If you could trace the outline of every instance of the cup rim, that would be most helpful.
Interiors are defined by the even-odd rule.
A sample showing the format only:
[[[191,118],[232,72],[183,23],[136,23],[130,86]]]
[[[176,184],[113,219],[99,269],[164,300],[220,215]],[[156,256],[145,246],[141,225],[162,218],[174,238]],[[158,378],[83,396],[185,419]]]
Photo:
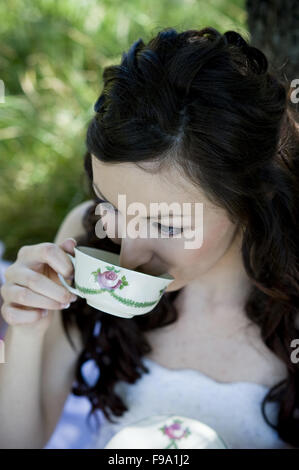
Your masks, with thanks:
[[[134,273],[137,273],[144,276],[153,278],[154,279],[159,279],[173,282],[176,279],[171,275],[169,273],[165,273],[159,276],[155,276],[148,274],[143,273],[132,270],[129,269],[124,267],[118,266],[113,263],[110,262],[108,263],[117,268],[120,268],[126,271]],[[76,250],[83,254],[84,255],[94,260],[97,259],[81,250],[80,251],[80,247],[85,248],[89,248],[102,251],[105,251],[112,254],[117,255],[116,253],[110,252],[108,250],[104,250],[99,248],[86,246],[84,245],[79,245],[74,247],[75,252]],[[105,262],[105,261],[98,259],[98,261]],[[164,277],[164,276],[168,276],[169,277]]]

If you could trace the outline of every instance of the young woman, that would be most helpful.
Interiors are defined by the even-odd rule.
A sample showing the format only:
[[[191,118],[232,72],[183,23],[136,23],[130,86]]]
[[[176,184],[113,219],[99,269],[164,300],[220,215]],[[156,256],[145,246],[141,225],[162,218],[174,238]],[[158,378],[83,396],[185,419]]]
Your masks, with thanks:
[[[299,139],[294,116],[289,108],[288,87],[270,72],[265,55],[232,30],[223,34],[211,27],[179,33],[168,27],[145,45],[141,39],[134,43],[119,65],[104,69],[104,89],[95,106],[96,113],[87,130],[85,167],[93,193],[92,198],[69,213],[53,242],[21,247],[16,262],[6,270],[6,281],[1,290],[4,301],[1,312],[9,325],[5,336],[7,364],[0,369],[0,410],[1,420],[0,441],[2,447],[44,447],[53,433],[69,393],[89,398],[92,416],[102,416],[96,447],[103,448],[113,434],[127,424],[150,415],[164,412],[188,416],[201,420],[218,431],[230,448],[264,448],[299,447],[299,366],[293,355],[292,340],[299,338],[297,243]],[[148,314],[126,320],[94,309],[79,297],[64,311],[61,305],[70,303],[71,295],[60,283],[57,273],[68,276],[74,271],[66,252],[72,253],[75,243],[102,248],[120,254],[120,265],[154,275],[169,272],[174,278],[157,306]],[[124,218],[118,206],[118,196],[125,193],[127,203],[140,202],[146,206],[150,219],[138,218],[141,228],[151,224],[157,234],[167,233],[169,238],[98,238],[94,227],[101,217],[94,212],[99,203],[110,210],[111,219],[124,227]],[[185,235],[194,229],[195,219],[189,224],[175,218],[168,224],[151,212],[150,202],[203,203],[203,244],[197,249],[185,249]],[[91,384],[82,370],[90,359],[99,373]]]

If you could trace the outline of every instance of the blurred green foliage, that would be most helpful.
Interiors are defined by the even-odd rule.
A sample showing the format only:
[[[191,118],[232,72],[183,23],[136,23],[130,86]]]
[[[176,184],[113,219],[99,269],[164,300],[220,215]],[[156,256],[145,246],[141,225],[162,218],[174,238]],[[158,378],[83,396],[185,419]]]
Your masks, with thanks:
[[[93,105],[101,91],[103,67],[120,62],[122,53],[141,36],[145,43],[161,29],[171,26],[180,31],[212,26],[223,32],[229,29],[234,29],[248,36],[246,22],[245,0],[134,0],[130,1],[112,0],[11,0],[0,4],[0,78],[5,84],[5,102],[0,104],[0,239],[6,244],[5,259],[14,260],[18,250],[23,245],[52,241],[65,215],[75,206],[90,197],[83,167],[86,127],[93,114]]]

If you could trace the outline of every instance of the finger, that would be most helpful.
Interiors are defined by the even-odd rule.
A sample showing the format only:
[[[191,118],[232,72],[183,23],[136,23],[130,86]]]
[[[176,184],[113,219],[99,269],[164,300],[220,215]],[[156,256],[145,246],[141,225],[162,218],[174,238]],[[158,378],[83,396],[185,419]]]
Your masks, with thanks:
[[[10,303],[16,303],[33,308],[47,309],[54,310],[63,308],[70,303],[66,301],[67,302],[62,303],[54,300],[48,297],[36,293],[26,287],[21,286],[12,284],[13,285],[8,286],[5,296],[5,302]]]
[[[7,278],[8,282],[3,285],[2,291],[3,298],[6,300],[7,293],[13,284],[17,284],[20,286],[26,287],[39,294],[55,301],[61,304],[66,304],[77,297],[66,289],[66,288],[50,279],[46,276],[40,273],[38,273],[23,265],[18,265],[11,269],[9,276]],[[13,282],[9,282],[10,276]]]
[[[29,246],[27,245],[22,247],[18,252],[17,259],[25,265],[30,268],[34,268],[35,264],[39,266],[42,263],[48,264],[53,270],[59,273],[64,277],[72,276],[71,275],[74,271],[72,263],[68,256],[62,248],[56,244],[45,242],[45,243]]]
[[[30,309],[18,308],[18,306],[13,305],[5,303],[2,307],[2,310],[1,310],[3,317],[8,324],[15,324],[32,323],[42,318],[42,314],[43,310],[41,309]]]
[[[72,238],[67,238],[67,239],[62,242],[62,243],[58,245],[60,247],[66,252],[74,256],[75,256],[75,252],[74,249],[77,244],[76,240]],[[74,277],[74,269],[72,273],[70,276],[66,276],[66,279],[71,279],[71,281]]]
[[[74,254],[74,249],[77,244],[77,241],[73,238],[70,237],[66,239],[61,243],[58,246],[62,248],[66,251],[70,253],[70,254]]]

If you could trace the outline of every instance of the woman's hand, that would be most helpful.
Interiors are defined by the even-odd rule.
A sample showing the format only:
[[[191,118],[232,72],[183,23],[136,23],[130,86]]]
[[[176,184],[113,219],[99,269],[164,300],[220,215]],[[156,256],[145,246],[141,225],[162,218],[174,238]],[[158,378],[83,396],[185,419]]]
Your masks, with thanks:
[[[57,274],[58,272],[68,280],[73,276],[74,270],[72,263],[66,253],[74,254],[74,248],[77,242],[73,239],[69,238],[59,245],[49,242],[33,245],[26,245],[20,248],[18,252],[16,261],[7,268],[4,274],[5,278],[5,282],[1,287],[1,294],[3,298],[3,304],[1,308],[2,316],[9,325],[26,325],[26,328],[35,329],[45,332],[51,322],[53,314],[53,310],[60,310],[68,307],[70,302],[77,300],[77,296],[68,291],[61,283]]]

